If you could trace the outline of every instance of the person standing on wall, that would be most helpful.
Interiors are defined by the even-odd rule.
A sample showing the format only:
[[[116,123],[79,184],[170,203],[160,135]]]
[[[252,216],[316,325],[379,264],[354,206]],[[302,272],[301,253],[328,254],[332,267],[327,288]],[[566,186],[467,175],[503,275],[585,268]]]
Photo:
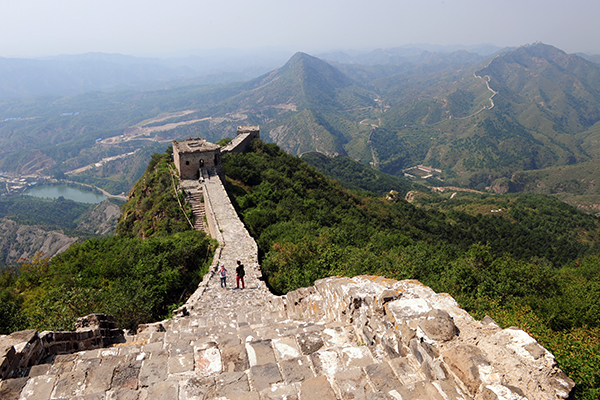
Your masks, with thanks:
[[[245,273],[244,266],[238,259],[237,264],[238,264],[236,268],[236,285],[239,290],[240,284],[240,280],[242,285],[242,289],[246,288],[245,287],[244,279]]]
[[[221,288],[226,288],[226,273],[227,271],[224,265],[225,264],[221,264],[219,274],[220,276],[220,280]]]

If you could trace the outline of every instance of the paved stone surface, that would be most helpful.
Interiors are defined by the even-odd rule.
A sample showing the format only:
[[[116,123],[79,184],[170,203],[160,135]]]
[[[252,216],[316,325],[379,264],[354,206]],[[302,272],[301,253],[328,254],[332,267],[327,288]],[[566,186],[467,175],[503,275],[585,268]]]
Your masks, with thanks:
[[[315,400],[338,399],[522,399],[567,399],[573,383],[556,367],[555,358],[524,332],[514,328],[502,330],[490,319],[475,321],[448,295],[438,294],[416,281],[396,281],[377,277],[329,278],[315,282],[315,287],[300,289],[282,297],[271,295],[261,278],[256,245],[237,216],[217,176],[205,176],[204,182],[186,181],[183,185],[207,211],[207,228],[220,244],[210,270],[196,291],[172,319],[144,326],[136,336],[127,337],[127,342],[107,348],[57,356],[31,368],[27,377],[0,381],[0,393],[3,400],[72,398],[94,400],[131,399],[258,399]],[[246,289],[234,289],[235,266],[239,259],[246,267]],[[227,267],[228,289],[221,288],[215,269],[222,263]],[[203,193],[203,202],[197,195]]]

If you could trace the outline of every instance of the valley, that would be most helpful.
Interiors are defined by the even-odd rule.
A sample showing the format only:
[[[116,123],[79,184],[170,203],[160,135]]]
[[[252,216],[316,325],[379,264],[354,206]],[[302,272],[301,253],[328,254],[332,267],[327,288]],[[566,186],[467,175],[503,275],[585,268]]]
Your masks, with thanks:
[[[28,173],[58,177],[63,174],[116,195],[127,191],[122,183],[115,183],[116,174],[125,169],[138,170],[154,149],[160,151],[173,139],[200,136],[214,142],[227,137],[240,124],[259,124],[266,140],[275,142],[288,152],[297,155],[315,151],[331,156],[346,155],[388,173],[402,176],[405,169],[420,164],[443,170],[440,177],[446,184],[480,190],[502,188],[504,179],[513,180],[515,174],[577,164],[583,168],[596,157],[598,131],[594,126],[600,117],[600,99],[594,78],[600,75],[600,67],[575,55],[569,55],[551,46],[538,43],[500,52],[488,58],[445,57],[377,66],[332,63],[298,52],[283,66],[251,81],[215,86],[193,86],[142,92],[131,91],[84,94],[51,102],[44,109],[35,102],[6,101],[0,109],[0,118],[19,115],[22,121],[5,120],[0,127],[0,143],[6,148],[0,155],[0,169],[24,175]],[[57,120],[48,114],[53,108],[79,110],[78,114]],[[41,140],[22,140],[35,132],[43,133]],[[507,191],[519,190],[520,185],[512,184]],[[531,83],[525,84],[526,76],[535,76]],[[559,71],[554,65],[565,65]]]

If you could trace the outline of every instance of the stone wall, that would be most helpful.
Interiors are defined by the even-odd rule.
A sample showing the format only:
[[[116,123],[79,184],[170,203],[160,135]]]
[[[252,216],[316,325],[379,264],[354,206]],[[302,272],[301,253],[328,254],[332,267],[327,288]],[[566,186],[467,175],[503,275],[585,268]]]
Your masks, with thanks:
[[[111,344],[124,341],[123,331],[116,328],[113,317],[102,314],[91,314],[77,319],[76,326],[76,331],[53,332],[47,331],[39,333],[35,330],[20,331],[4,336],[0,336],[0,379],[14,378],[25,374],[31,366],[38,364],[48,356],[104,347]]]
[[[241,126],[237,128],[237,133],[236,137],[226,146],[221,149],[221,153],[224,154],[230,152],[236,153],[240,153],[246,151],[250,144],[254,139],[260,138],[260,133],[259,126]]]
[[[221,159],[220,146],[206,141],[205,139],[195,138],[191,138],[183,141],[173,141],[173,159],[176,167],[182,179],[199,179],[199,171],[201,168],[209,170],[220,167]]]
[[[83,393],[95,399],[136,398],[170,398],[184,400],[195,398],[261,399],[388,399],[479,400],[568,399],[574,384],[557,366],[554,356],[524,331],[515,327],[501,329],[489,316],[477,322],[447,294],[439,294],[415,280],[398,281],[374,276],[348,278],[332,277],[316,281],[314,286],[293,291],[284,296],[275,296],[268,291],[261,275],[256,244],[239,219],[220,180],[217,176],[193,184],[201,186],[205,197],[206,215],[211,234],[219,243],[211,268],[195,292],[170,320],[140,326],[136,336],[124,338],[107,316],[92,315],[79,320],[76,332],[48,332],[24,331],[0,338],[0,379],[15,378],[49,355],[76,352],[72,357],[57,356],[56,364],[38,376],[0,381],[0,398],[10,391],[16,400],[34,392],[38,398],[72,398]],[[221,288],[214,270],[222,262],[229,268],[228,281],[232,287],[235,261],[240,259],[246,267],[246,289],[238,290]],[[93,353],[79,351],[105,346],[126,339],[126,345]],[[241,133],[234,147],[251,140],[250,133]],[[82,371],[79,366],[101,366]]]
[[[354,326],[358,343],[369,347],[372,353],[388,361],[392,368],[415,376],[415,380],[427,382],[443,393],[465,394],[470,399],[567,399],[575,383],[558,368],[555,357],[524,331],[515,327],[501,329],[489,316],[477,322],[447,294],[439,294],[415,280],[396,281],[375,276],[359,276],[352,278],[328,278],[317,281],[313,287],[299,289],[284,296],[288,318],[301,318],[325,322],[333,321]]]

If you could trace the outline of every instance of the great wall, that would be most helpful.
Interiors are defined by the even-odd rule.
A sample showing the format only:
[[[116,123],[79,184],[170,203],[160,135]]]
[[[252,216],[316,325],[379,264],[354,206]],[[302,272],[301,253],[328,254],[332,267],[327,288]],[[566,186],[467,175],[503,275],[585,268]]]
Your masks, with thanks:
[[[94,315],[79,319],[76,332],[50,332],[22,331],[0,338],[0,399],[56,399],[114,400],[145,399],[240,399],[323,400],[328,399],[467,400],[567,399],[574,384],[558,367],[553,356],[524,331],[514,327],[502,329],[489,317],[477,322],[447,294],[438,294],[415,280],[398,281],[372,276],[345,278],[332,277],[317,281],[313,287],[299,289],[281,297],[271,294],[262,280],[256,244],[238,217],[218,174],[181,181],[181,186],[195,202],[202,203],[206,219],[206,228],[219,244],[210,269],[196,291],[170,320],[140,326],[136,335],[123,335],[106,316]],[[246,265],[246,289],[233,289],[236,260]],[[221,264],[227,266],[228,289],[221,288],[216,268]],[[242,133],[225,150],[236,151],[250,142]]]

